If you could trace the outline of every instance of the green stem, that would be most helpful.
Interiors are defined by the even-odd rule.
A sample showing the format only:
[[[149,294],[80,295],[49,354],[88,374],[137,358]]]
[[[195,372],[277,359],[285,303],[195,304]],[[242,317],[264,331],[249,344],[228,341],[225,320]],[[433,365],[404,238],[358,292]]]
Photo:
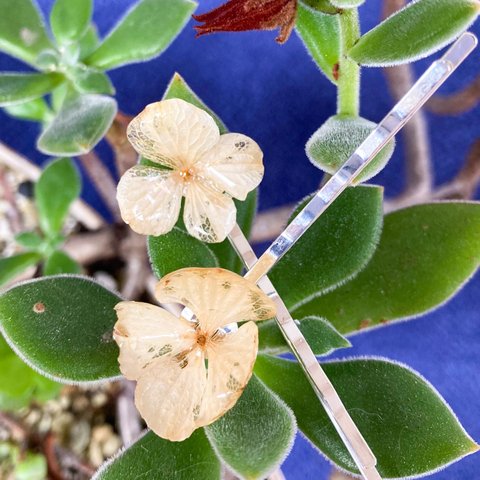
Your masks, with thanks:
[[[360,36],[360,30],[358,16],[358,9],[345,9],[339,15],[341,52],[340,50],[339,71],[337,109],[337,114],[348,116],[359,116],[359,110],[360,74],[360,69],[359,65],[348,57],[347,53]]]

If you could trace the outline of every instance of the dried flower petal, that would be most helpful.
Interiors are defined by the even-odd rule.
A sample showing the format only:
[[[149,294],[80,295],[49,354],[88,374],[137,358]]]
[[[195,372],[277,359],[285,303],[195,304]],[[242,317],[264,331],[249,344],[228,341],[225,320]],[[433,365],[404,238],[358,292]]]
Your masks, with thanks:
[[[275,306],[272,300],[268,297],[254,284],[234,273],[220,268],[184,268],[171,273],[163,277],[156,286],[155,293],[157,300],[162,303],[179,303],[188,307],[194,312],[202,328],[208,331],[213,331],[233,322],[248,321],[259,321],[271,318],[275,315]]]
[[[180,212],[183,186],[174,176],[172,171],[138,165],[129,169],[121,178],[117,188],[117,200],[120,208],[122,219],[137,233],[148,235],[159,235],[167,233],[171,230],[177,221]]]
[[[113,336],[120,348],[119,362],[121,371],[125,377],[131,380],[137,379],[144,370],[157,359],[167,354],[176,355],[188,349],[195,337],[195,331],[193,325],[185,320],[177,317],[165,310],[157,306],[141,302],[125,301],[117,304],[115,308],[118,317]]]
[[[178,361],[171,357],[157,360],[155,364],[151,365],[139,379],[135,393],[135,403],[139,411],[149,427],[160,437],[173,441],[181,441],[187,438],[200,426],[196,422],[206,387],[207,377],[204,357],[199,350],[195,350]]]
[[[264,171],[262,160],[263,154],[258,144],[248,137],[244,135],[236,133],[229,133],[221,136],[217,144],[213,147],[201,158],[199,163],[205,165],[203,172],[213,183],[217,189],[223,191],[240,200],[245,200],[248,193],[258,185],[263,177]]]
[[[204,184],[199,182],[191,184],[187,191],[184,210],[184,222],[188,232],[193,236],[205,242],[213,243],[218,242],[223,240],[233,228],[236,222],[236,207],[231,197],[221,194]]]
[[[254,30],[272,30],[280,27],[280,33],[276,40],[279,43],[284,43],[289,37],[294,27],[295,23],[297,7],[297,0],[229,0],[224,4],[204,14],[197,15],[193,15],[194,19],[204,24],[195,27],[198,36],[218,32],[228,32]]]
[[[190,166],[198,158],[210,150],[218,141],[220,137],[219,130],[213,118],[205,111],[181,100],[173,99],[149,104],[142,112],[131,121],[127,129],[127,135],[130,142],[137,152],[150,160],[155,161],[165,166],[175,169],[181,169]]]
[[[236,333],[227,335],[221,342],[214,343],[208,351],[208,376],[206,389],[197,421],[197,425],[204,426],[212,423],[232,407],[241,395],[251,376],[256,358],[258,347],[258,328],[252,321],[242,325]]]

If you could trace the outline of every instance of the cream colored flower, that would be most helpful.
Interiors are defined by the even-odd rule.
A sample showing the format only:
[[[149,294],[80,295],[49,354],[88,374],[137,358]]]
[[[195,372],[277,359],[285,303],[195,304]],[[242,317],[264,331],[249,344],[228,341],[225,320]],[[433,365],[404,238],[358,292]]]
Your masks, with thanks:
[[[234,406],[248,382],[255,362],[258,346],[258,329],[253,321],[269,319],[275,315],[275,305],[258,287],[237,274],[218,268],[186,268],[167,275],[160,280],[155,289],[157,300],[162,303],[180,303],[192,311],[195,315],[192,321],[177,317],[160,307],[140,302],[120,302],[116,307],[118,320],[114,328],[114,338],[120,349],[119,363],[121,371],[128,379],[137,381],[135,396],[136,406],[149,427],[160,437],[173,441],[180,441],[190,436],[195,429],[210,424]],[[242,321],[247,321],[238,330],[229,332],[225,325]]]
[[[171,99],[148,105],[129,125],[127,133],[130,141],[139,154],[156,163],[158,167],[138,165],[128,170],[122,177],[118,186],[117,197],[123,219],[137,233],[155,236],[168,233],[176,223],[180,212],[182,195],[186,198],[183,217],[186,228],[191,235],[205,242],[222,242],[236,223],[236,209],[232,197],[244,200],[249,192],[258,186],[263,176],[263,155],[258,145],[249,137],[235,133],[221,135],[213,118],[203,110],[181,99]]]

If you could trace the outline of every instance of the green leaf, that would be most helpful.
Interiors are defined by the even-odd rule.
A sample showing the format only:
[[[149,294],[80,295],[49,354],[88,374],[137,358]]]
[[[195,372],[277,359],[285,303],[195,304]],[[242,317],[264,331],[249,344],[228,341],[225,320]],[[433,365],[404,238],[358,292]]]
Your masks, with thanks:
[[[66,99],[56,117],[42,133],[37,143],[39,150],[46,154],[72,156],[88,153],[104,136],[114,119],[117,109],[116,100],[106,96],[93,94],[88,94]]]
[[[112,337],[113,327],[116,321],[114,306],[122,300],[118,296],[97,283],[85,277],[75,276],[53,276],[36,279],[16,286],[0,295],[0,325],[5,336],[17,353],[31,366],[46,376],[63,383],[95,381],[119,376],[118,358],[118,349]]]
[[[70,91],[70,87],[66,82],[58,87],[54,90],[52,92],[50,96],[50,101],[53,112],[58,113],[66,99]]]
[[[221,134],[226,133],[228,130],[220,118],[197,96],[180,75],[176,73],[173,77],[162,99],[180,98],[204,110],[212,116],[216,122]],[[257,191],[255,190],[249,193],[245,201],[241,202],[236,199],[234,201],[237,208],[237,223],[248,239],[256,212],[257,200]],[[218,260],[220,267],[236,272],[240,272],[242,268],[242,264],[236,253],[230,244],[229,240],[227,239],[222,242],[217,244],[209,244],[208,248],[214,253]],[[183,228],[180,221],[180,227]]]
[[[294,311],[297,318],[309,315],[324,315],[342,333],[352,332],[362,328],[383,324],[389,321],[417,316],[437,307],[445,302],[457,292],[476,270],[480,263],[480,203],[447,202],[415,206],[389,214],[385,217],[382,237],[373,257],[367,266],[356,278],[335,290],[309,302]]]
[[[4,107],[4,110],[10,115],[17,118],[42,122],[46,122],[52,120],[52,113],[46,101],[42,98],[38,98],[33,100]]]
[[[71,159],[67,158],[64,158],[51,161],[43,171],[39,179],[35,185],[35,200],[39,216],[40,226],[47,236],[54,236],[60,232],[72,202],[79,196],[81,188],[80,177]]]
[[[353,153],[374,129],[376,124],[361,117],[347,117],[336,115],[329,118],[312,136],[308,141],[306,145],[306,152],[308,157],[312,164],[329,174],[334,174],[348,159]],[[364,182],[378,174],[386,165],[393,153],[395,146],[395,141],[393,138],[376,156],[373,161],[369,164],[355,180],[356,183]]]
[[[369,66],[391,66],[414,61],[432,54],[451,42],[476,19],[480,11],[478,0],[419,0],[414,2],[410,2],[406,7],[395,13],[366,34],[362,36],[349,52],[349,56],[358,63]]]
[[[17,410],[29,405],[33,399],[39,402],[43,402],[55,397],[60,391],[61,385],[48,379],[34,371],[13,352],[0,334],[0,409],[5,410]]]
[[[15,241],[20,245],[26,248],[36,250],[42,247],[44,242],[43,238],[35,232],[23,232],[15,236]]]
[[[219,458],[234,472],[242,478],[250,480],[257,479],[264,479],[281,464],[289,452],[294,440],[296,429],[296,421],[289,407],[261,382],[254,374],[242,395],[234,407],[214,423],[205,429],[208,438]]]
[[[28,252],[10,256],[11,257],[0,258],[0,286],[15,278],[16,276],[20,274],[28,268],[37,264],[42,259],[41,255],[35,252]]]
[[[68,255],[64,252],[57,250],[50,255],[47,259],[44,265],[43,270],[43,275],[48,276],[60,274],[77,274],[81,272],[81,268],[79,264]]]
[[[195,93],[179,73],[175,73],[172,78],[163,96],[163,100],[175,98],[181,99],[190,103],[204,110],[213,117],[219,129],[221,134],[227,133],[228,129],[223,122]]]
[[[17,465],[15,469],[15,480],[44,480],[47,476],[47,463],[45,457],[42,455],[28,452],[25,456]]]
[[[99,70],[81,65],[72,71],[73,83],[76,89],[81,93],[95,93],[111,95],[115,94],[115,89],[108,75]]]
[[[221,466],[202,429],[193,432],[191,437],[182,442],[170,442],[157,436],[153,432],[149,432],[114,459],[104,464],[91,480],[126,480],[139,479],[143,477],[158,480],[221,480]]]
[[[50,16],[50,23],[52,31],[57,40],[61,44],[76,41],[84,35],[89,25],[92,14],[93,6],[92,0],[56,0],[53,6]]]
[[[130,63],[148,60],[161,54],[171,43],[187,22],[196,6],[195,2],[188,0],[139,0],[134,6],[114,28],[100,46],[86,59],[86,63],[105,70],[115,68]]]
[[[337,349],[350,347],[351,343],[344,337],[326,320],[319,317],[312,316],[304,318],[297,322],[300,330],[306,339],[315,355],[327,355]],[[259,333],[259,351],[271,354],[278,354],[290,352],[290,350],[274,319],[258,323]]]
[[[18,58],[28,63],[35,65],[35,59],[40,52],[45,49],[52,48],[52,44],[48,38],[45,28],[43,19],[35,3],[31,0],[16,0],[13,5],[11,0],[0,0],[0,10],[2,13],[0,16],[0,50],[8,54]]]
[[[409,368],[385,360],[364,359],[323,364],[326,373],[331,380],[356,424],[370,446],[378,461],[377,467],[382,478],[400,478],[427,474],[460,458],[475,452],[478,448],[462,427],[448,406],[433,387]],[[255,372],[267,386],[276,392],[294,411],[299,427],[308,439],[331,460],[342,468],[356,473],[356,467],[297,363],[262,355],[257,358]]]
[[[35,63],[35,67],[39,70],[46,72],[53,72],[59,70],[60,65],[62,62],[62,54],[57,50],[52,48],[52,49],[43,50],[36,58]]]
[[[160,278],[169,273],[182,268],[191,267],[218,267],[219,265],[216,256],[208,246],[190,235],[178,227],[174,227],[172,231],[166,234],[155,237],[151,236],[148,237],[148,248],[149,258],[155,275]]]
[[[6,106],[18,103],[21,103],[41,97],[51,91],[64,81],[64,76],[57,73],[0,73],[0,106]]]
[[[82,61],[96,49],[100,43],[96,27],[93,23],[88,28],[86,32],[79,42],[79,59]]]
[[[380,237],[383,217],[383,208],[382,204],[383,188],[374,186],[358,186],[347,189],[313,225],[272,270],[269,276],[287,306],[293,309],[309,300],[343,283],[363,269],[372,256]],[[311,197],[307,197],[300,205],[293,214],[292,218],[304,207]],[[295,317],[300,318],[310,315],[308,314]],[[328,315],[321,315],[329,319]]]
[[[315,62],[323,73],[335,84],[337,83],[334,77],[334,73],[335,65],[338,65],[340,54],[340,33],[338,19],[337,15],[329,15],[315,10],[299,2],[295,27],[302,41]]]

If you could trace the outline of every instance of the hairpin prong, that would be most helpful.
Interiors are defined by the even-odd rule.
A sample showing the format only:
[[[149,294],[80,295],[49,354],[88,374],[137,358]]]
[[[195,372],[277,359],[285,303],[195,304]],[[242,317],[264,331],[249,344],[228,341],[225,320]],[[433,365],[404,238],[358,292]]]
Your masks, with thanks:
[[[433,63],[411,88],[369,135],[345,163],[325,184],[264,253],[246,275],[248,279],[256,283],[279,261],[305,232],[347,187],[353,183],[358,176],[375,157],[377,153],[381,150],[438,89],[464,60],[477,45],[477,38],[472,33],[468,32],[463,34],[441,58]]]
[[[264,276],[257,284],[274,302],[276,307],[276,322],[287,343],[298,360],[300,365],[331,421],[356,464],[364,479],[369,480],[382,480],[375,467],[376,463],[376,458],[343,404],[338,394],[320,365],[306,340],[268,277]],[[256,255],[237,223],[229,235],[230,241],[247,268],[251,268],[257,260]]]

